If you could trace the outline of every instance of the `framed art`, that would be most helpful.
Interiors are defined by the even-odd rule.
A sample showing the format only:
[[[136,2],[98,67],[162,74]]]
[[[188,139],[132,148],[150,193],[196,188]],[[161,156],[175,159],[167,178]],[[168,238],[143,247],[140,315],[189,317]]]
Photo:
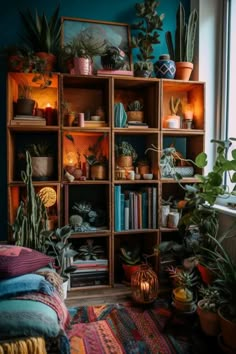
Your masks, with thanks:
[[[98,43],[105,41],[108,47],[116,47],[125,54],[125,65],[123,69],[128,71],[131,70],[132,64],[130,45],[130,28],[128,24],[122,23],[101,21],[84,19],[78,18],[62,17],[62,46],[72,43],[77,39],[79,39],[81,35],[86,33]],[[93,56],[94,68],[96,71],[103,68],[101,61],[101,56]]]

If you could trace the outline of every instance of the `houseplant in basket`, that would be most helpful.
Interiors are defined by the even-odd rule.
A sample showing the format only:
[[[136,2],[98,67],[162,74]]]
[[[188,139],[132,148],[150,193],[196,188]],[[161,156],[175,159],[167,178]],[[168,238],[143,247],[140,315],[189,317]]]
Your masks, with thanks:
[[[103,180],[107,178],[107,174],[108,160],[106,154],[107,134],[105,133],[103,134],[98,136],[96,142],[88,147],[88,154],[83,154],[86,159],[86,160],[90,167],[90,178],[92,179]]]
[[[153,45],[160,43],[160,36],[158,32],[162,29],[164,14],[159,15],[157,12],[158,2],[154,0],[145,0],[144,2],[135,4],[136,15],[141,19],[135,24],[131,25],[131,27],[134,31],[131,41],[132,48],[138,48],[139,52],[137,55],[138,62],[134,63],[134,72],[136,76],[151,77],[153,70],[153,66],[152,59],[154,59],[153,51],[154,51]]]
[[[215,336],[219,334],[220,328],[220,324],[219,320],[218,309],[222,302],[219,290],[213,286],[201,286],[198,292],[199,296],[199,300],[197,304],[197,313],[199,317],[201,327],[204,333],[211,336]]]
[[[185,17],[185,10],[183,4],[180,2],[176,15],[175,45],[173,44],[172,35],[170,31],[166,31],[166,41],[169,53],[171,59],[175,61],[176,65],[176,72],[175,79],[185,80],[189,80],[191,74],[193,69],[193,64],[195,44],[197,24],[198,24],[198,13],[196,9],[191,11],[187,23]]]
[[[127,113],[128,122],[130,121],[143,122],[144,116],[143,108],[143,104],[138,100],[135,100],[131,102],[127,105],[128,110]]]

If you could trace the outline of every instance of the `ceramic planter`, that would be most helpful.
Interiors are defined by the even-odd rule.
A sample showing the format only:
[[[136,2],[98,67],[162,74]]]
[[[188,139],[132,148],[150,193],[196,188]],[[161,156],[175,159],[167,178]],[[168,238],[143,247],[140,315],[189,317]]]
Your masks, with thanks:
[[[193,68],[193,64],[190,62],[176,62],[176,70],[175,79],[179,80],[183,80],[188,81],[190,78]]]
[[[53,174],[54,165],[53,162],[54,161],[53,157],[32,157],[32,177],[35,179],[46,180],[52,176]]]
[[[235,320],[234,322],[226,318],[224,314],[223,308],[220,308],[218,311],[220,322],[221,333],[223,340],[223,345],[230,350],[227,351],[227,352],[232,353],[236,353],[236,324]]]

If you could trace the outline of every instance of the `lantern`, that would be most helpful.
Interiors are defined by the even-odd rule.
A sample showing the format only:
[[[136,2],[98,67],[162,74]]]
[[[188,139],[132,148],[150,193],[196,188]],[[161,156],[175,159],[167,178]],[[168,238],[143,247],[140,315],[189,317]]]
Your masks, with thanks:
[[[136,302],[142,304],[148,304],[153,302],[156,300],[158,292],[158,279],[156,274],[151,268],[148,264],[144,264],[140,266],[139,270],[132,274],[131,279],[131,286],[132,296],[135,301]]]

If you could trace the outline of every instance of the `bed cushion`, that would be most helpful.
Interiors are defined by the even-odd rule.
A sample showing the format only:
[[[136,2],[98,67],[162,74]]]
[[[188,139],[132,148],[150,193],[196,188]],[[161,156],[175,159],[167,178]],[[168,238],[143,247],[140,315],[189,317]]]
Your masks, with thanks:
[[[60,327],[58,319],[57,314],[52,308],[48,306],[43,303],[34,301],[26,300],[14,300],[0,300],[0,333],[3,338],[9,338],[23,336],[37,336],[56,337],[60,331]]]
[[[53,293],[54,289],[53,285],[44,278],[44,276],[37,274],[27,274],[7,279],[0,280],[0,298],[4,298],[18,295],[23,293],[34,292],[39,292],[50,295]]]
[[[46,266],[49,264],[54,262],[53,258],[35,250],[29,248],[11,245],[0,245],[0,278],[5,278],[14,277],[28,273],[31,273],[42,267]]]

